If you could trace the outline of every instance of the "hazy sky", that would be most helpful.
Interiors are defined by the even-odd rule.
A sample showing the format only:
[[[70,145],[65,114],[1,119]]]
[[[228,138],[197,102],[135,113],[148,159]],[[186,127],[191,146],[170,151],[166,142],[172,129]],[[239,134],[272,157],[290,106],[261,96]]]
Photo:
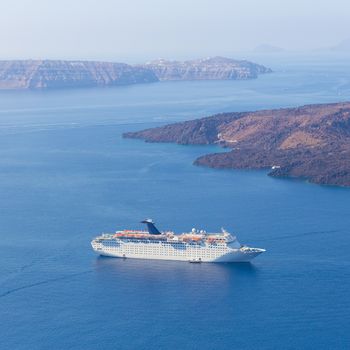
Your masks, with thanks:
[[[249,50],[262,43],[280,46],[292,50],[303,50],[335,45],[340,41],[350,37],[350,0],[143,0],[0,0],[0,59],[13,58],[34,58],[103,59],[116,60],[128,57],[136,59],[147,57],[197,57],[205,55],[226,54],[233,52]]]

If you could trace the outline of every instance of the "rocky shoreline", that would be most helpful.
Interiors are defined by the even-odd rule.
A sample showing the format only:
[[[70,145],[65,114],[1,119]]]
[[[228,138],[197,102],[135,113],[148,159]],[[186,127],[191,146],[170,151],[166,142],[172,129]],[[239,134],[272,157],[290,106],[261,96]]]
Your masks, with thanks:
[[[269,175],[277,177],[290,177],[304,179],[314,183],[344,186],[350,186],[350,102],[343,103],[310,105],[300,107],[239,113],[226,113],[200,119],[124,134],[124,137],[143,139],[148,142],[173,142],[181,144],[218,144],[229,149],[228,152],[203,155],[193,162],[197,165],[228,169],[270,169]]]

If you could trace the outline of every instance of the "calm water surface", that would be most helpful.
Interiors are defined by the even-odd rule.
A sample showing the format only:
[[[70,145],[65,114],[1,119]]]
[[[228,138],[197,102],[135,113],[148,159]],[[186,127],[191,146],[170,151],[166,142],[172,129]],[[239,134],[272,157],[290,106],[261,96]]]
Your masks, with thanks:
[[[313,185],[305,182],[269,178],[264,171],[225,171],[194,167],[192,161],[206,152],[218,151],[214,146],[183,146],[168,144],[146,144],[141,141],[121,139],[123,132],[211,114],[216,112],[249,110],[344,100],[350,100],[350,61],[332,57],[334,65],[328,59],[271,60],[270,65],[276,72],[251,81],[237,82],[195,82],[161,83],[120,88],[41,92],[1,92],[0,97],[0,275],[0,349],[346,349],[350,348],[350,189]],[[96,257],[90,249],[90,239],[99,232],[139,226],[137,222],[146,217],[153,217],[162,229],[187,230],[193,227],[217,230],[222,226],[236,233],[242,242],[268,250],[251,264],[194,264],[160,261],[124,260]]]

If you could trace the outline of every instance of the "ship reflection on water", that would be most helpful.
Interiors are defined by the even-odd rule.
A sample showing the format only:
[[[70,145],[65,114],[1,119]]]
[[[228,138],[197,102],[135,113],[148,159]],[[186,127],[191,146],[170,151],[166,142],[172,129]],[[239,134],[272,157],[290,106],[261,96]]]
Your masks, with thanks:
[[[95,261],[94,267],[96,278],[103,279],[104,284],[109,279],[111,285],[115,284],[119,289],[124,287],[126,291],[131,287],[129,282],[146,286],[152,284],[165,284],[169,285],[173,284],[177,286],[176,289],[181,284],[188,287],[195,286],[215,288],[229,288],[236,285],[243,285],[247,282],[251,285],[259,276],[259,269],[251,263],[212,263],[192,264],[185,262],[158,260],[126,259],[104,257],[100,256]]]

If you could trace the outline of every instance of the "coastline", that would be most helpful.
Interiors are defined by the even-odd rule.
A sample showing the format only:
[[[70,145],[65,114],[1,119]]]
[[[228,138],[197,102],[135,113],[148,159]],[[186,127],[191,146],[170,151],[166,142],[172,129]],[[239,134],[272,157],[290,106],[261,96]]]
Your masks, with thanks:
[[[289,177],[305,179],[314,183],[350,187],[350,102],[336,103],[308,105],[294,108],[285,108],[247,112],[224,113],[202,118],[124,134],[124,138],[138,138],[150,142],[171,142],[181,144],[217,144],[231,150],[227,152],[206,154],[197,158],[193,164],[221,169],[271,169],[269,175],[273,177]]]

